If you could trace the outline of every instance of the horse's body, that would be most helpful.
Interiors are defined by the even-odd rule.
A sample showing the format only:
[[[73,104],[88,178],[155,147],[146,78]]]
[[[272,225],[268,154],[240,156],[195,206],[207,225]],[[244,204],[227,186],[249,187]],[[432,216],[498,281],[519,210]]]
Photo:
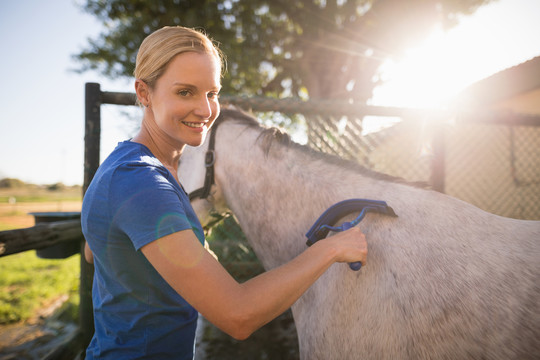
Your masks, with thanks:
[[[357,165],[314,152],[296,144],[282,144],[283,135],[269,132],[245,120],[224,120],[217,130],[215,171],[217,190],[214,194],[215,207],[227,206],[237,218],[257,256],[267,270],[289,261],[305,249],[305,234],[321,213],[336,202],[351,198],[366,198],[386,201],[396,212],[398,218],[369,213],[360,224],[368,243],[368,263],[358,272],[351,271],[346,264],[335,264],[292,306],[302,359],[540,359],[540,222],[516,220],[493,215],[454,198],[371,173]],[[180,179],[188,192],[203,184],[205,144],[197,149],[185,149],[179,169]],[[204,222],[203,210],[197,210],[206,201],[197,201],[193,204]],[[233,111],[233,119],[246,117]]]

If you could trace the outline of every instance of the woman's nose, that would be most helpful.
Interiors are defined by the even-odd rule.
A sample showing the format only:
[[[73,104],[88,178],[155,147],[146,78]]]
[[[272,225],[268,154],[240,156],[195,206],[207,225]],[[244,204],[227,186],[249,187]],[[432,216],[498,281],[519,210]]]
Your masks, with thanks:
[[[199,116],[206,119],[206,118],[210,118],[212,114],[212,107],[209,99],[205,96],[199,101],[198,101],[195,113]]]

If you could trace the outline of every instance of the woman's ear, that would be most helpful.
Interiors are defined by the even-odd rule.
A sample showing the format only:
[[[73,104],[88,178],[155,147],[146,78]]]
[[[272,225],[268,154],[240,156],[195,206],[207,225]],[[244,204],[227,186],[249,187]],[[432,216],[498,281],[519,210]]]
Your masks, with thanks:
[[[144,81],[140,79],[136,79],[135,84],[135,89],[138,103],[144,107],[148,107],[149,105],[149,90],[148,86]]]

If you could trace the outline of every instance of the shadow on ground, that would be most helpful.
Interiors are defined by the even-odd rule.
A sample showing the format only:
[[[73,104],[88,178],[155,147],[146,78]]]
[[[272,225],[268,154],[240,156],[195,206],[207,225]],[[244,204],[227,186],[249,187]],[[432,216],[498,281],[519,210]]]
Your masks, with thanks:
[[[238,341],[225,334],[214,326],[201,317],[199,321],[195,360],[299,360],[297,333],[295,328],[291,311],[289,310],[254,333],[246,340],[242,341]]]

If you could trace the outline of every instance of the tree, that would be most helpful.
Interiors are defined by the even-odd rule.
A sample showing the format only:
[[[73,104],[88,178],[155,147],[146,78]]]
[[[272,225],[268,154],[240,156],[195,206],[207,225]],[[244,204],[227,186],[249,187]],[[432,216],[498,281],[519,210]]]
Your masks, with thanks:
[[[2,178],[4,179],[0,179],[0,188],[21,188],[25,186],[25,183],[22,181],[18,179],[12,178]]]
[[[153,31],[167,25],[177,25],[202,28],[219,43],[227,57],[228,71],[223,81],[224,93],[275,96],[296,96],[327,99],[331,98],[348,99],[363,103],[369,99],[377,82],[375,76],[379,67],[386,59],[399,57],[403,51],[426,36],[437,23],[447,28],[455,24],[459,15],[470,14],[480,6],[493,0],[252,0],[87,0],[82,9],[98,17],[107,29],[96,39],[90,39],[88,48],[75,56],[82,64],[81,70],[96,69],[109,77],[132,76],[137,49],[144,38]]]

